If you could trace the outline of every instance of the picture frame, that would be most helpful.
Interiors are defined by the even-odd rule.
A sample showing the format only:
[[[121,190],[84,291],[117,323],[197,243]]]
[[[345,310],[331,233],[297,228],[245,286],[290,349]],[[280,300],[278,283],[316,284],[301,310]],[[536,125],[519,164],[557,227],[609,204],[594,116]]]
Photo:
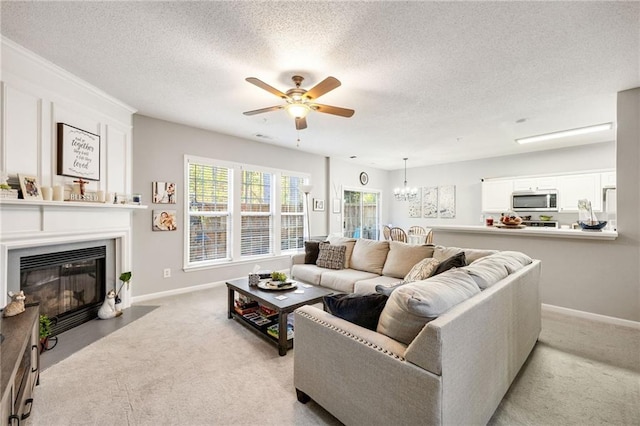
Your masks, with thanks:
[[[57,123],[57,174],[67,176],[80,178],[95,181],[100,181],[100,136],[75,127],[65,123]]]
[[[20,187],[23,195],[23,199],[28,200],[41,200],[43,199],[40,186],[36,176],[29,175],[23,174],[18,174],[18,178],[20,183]]]
[[[168,182],[154,181],[152,184],[152,202],[155,204],[176,204],[176,184],[172,182]]]
[[[177,210],[153,210],[152,229],[154,231],[177,231],[177,226],[176,216]]]
[[[325,209],[325,204],[324,199],[318,199],[314,198],[313,201],[313,210],[316,211],[324,211]]]

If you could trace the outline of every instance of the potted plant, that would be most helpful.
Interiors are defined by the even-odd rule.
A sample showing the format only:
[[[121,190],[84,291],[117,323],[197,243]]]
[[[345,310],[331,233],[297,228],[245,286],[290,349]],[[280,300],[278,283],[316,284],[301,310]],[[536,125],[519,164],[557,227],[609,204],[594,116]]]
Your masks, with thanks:
[[[51,320],[47,315],[41,314],[39,317],[39,333],[40,351],[41,353],[48,349],[48,343],[49,337],[51,333]]]
[[[130,271],[126,272],[122,272],[119,278],[121,282],[121,283],[120,287],[116,293],[115,300],[115,304],[117,305],[122,303],[121,299],[119,295],[124,285],[127,284],[127,289],[129,289],[129,283],[132,277],[132,273]]]

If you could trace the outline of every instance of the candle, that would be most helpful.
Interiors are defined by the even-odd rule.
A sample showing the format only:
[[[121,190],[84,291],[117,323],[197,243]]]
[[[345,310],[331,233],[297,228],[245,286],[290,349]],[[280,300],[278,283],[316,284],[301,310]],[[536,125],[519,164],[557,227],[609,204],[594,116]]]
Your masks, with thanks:
[[[53,200],[56,201],[64,201],[64,191],[62,186],[61,186],[58,185],[53,187]]]
[[[47,186],[45,186],[41,188],[43,199],[43,200],[47,201],[51,201],[52,199],[53,194],[52,193],[52,188]]]
[[[101,190],[98,190],[97,193],[97,197],[99,202],[103,202],[104,203],[106,198],[105,197],[105,192]]]

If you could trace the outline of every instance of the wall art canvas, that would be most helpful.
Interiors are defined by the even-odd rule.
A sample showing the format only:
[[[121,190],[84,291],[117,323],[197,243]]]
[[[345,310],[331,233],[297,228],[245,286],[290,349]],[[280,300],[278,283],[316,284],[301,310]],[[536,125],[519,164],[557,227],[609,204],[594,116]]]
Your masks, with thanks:
[[[62,175],[96,181],[100,181],[100,136],[72,126],[64,123],[57,123],[57,174]]]
[[[422,187],[422,212],[424,218],[438,218],[438,187]]]
[[[176,184],[171,182],[158,182],[152,182],[152,202],[156,204],[176,204]]]
[[[422,214],[422,210],[421,191],[418,191],[417,195],[416,195],[415,199],[409,201],[408,205],[409,213],[409,217],[412,218],[420,218]]]
[[[42,195],[40,187],[37,180],[37,176],[26,175],[22,174],[18,174],[18,178],[20,183],[20,187],[25,200],[43,200]]]
[[[175,231],[177,228],[176,214],[176,210],[153,210],[153,225],[152,227],[153,231]]]
[[[438,210],[440,218],[455,218],[455,185],[447,185],[438,187]]]

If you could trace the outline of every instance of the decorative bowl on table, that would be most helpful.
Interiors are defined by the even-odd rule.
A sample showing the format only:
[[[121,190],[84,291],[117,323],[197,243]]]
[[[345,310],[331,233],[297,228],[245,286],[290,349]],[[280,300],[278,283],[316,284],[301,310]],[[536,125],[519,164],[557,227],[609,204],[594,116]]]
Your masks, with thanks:
[[[539,215],[539,219],[542,221],[550,221],[553,217],[554,216],[548,215]]]
[[[517,226],[521,225],[522,221],[522,218],[518,216],[512,216],[503,216],[500,218],[500,222],[504,225],[509,226]]]
[[[597,231],[601,230],[607,225],[607,221],[594,221],[587,223],[583,222],[579,222],[580,227],[584,230],[591,231]]]

